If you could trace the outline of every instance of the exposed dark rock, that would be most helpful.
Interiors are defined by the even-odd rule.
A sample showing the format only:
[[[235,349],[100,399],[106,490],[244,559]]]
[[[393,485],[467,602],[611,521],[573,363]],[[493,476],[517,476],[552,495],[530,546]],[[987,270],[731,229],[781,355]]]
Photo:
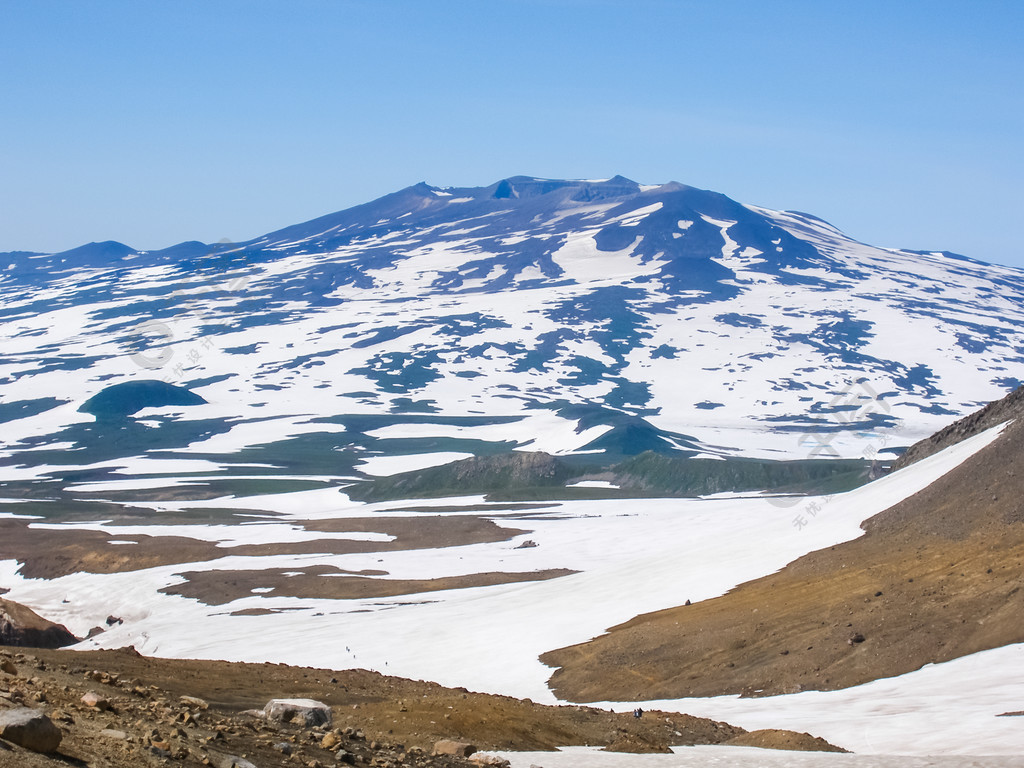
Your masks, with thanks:
[[[63,626],[47,621],[26,607],[8,600],[0,599],[0,645],[45,648],[59,648],[77,643],[80,641]]]

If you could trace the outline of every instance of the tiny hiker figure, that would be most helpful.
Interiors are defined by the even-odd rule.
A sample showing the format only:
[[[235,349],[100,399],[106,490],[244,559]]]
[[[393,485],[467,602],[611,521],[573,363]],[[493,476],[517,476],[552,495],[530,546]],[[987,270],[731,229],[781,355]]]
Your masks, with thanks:
[[[633,712],[634,717],[638,719],[642,717],[644,711],[640,708],[636,708]]]

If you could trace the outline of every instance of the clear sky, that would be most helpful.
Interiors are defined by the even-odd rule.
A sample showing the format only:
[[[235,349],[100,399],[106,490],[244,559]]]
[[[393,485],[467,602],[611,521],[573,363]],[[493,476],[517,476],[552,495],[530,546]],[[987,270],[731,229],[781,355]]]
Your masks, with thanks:
[[[680,182],[719,191],[745,203],[810,212],[875,245],[956,251],[976,258],[1024,267],[1024,3],[1020,0],[778,0],[175,0],[0,0],[0,250],[54,251],[109,238],[150,250],[185,240],[247,239],[423,181],[440,186],[483,186],[516,173],[556,178],[597,178],[621,174],[643,183]]]

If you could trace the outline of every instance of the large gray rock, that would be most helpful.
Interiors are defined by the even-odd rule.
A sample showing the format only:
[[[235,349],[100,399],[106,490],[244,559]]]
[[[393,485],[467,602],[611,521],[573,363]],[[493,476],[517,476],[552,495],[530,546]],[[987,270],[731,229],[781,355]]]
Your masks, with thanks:
[[[0,738],[32,751],[44,753],[55,752],[62,739],[62,732],[42,711],[25,708],[19,708],[0,713]]]
[[[332,723],[331,709],[327,704],[310,699],[273,699],[264,706],[264,714],[267,719],[282,722],[291,722],[298,719],[307,727],[328,726]]]

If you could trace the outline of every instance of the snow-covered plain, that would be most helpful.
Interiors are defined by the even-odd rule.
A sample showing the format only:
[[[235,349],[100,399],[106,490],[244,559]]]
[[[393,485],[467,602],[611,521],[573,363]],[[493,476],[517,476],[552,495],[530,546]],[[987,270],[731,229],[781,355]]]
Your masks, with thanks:
[[[804,500],[821,508],[804,526],[795,524],[802,507],[783,508],[761,498],[564,501],[529,510],[488,507],[477,497],[433,501],[442,514],[481,515],[522,533],[498,543],[374,553],[240,556],[107,575],[79,573],[47,581],[23,579],[14,561],[0,562],[0,581],[11,588],[10,598],[27,604],[82,634],[112,613],[125,621],[80,646],[84,648],[134,646],[142,653],[162,656],[281,662],[337,668],[362,667],[398,675],[555,703],[546,683],[551,671],[537,660],[543,652],[588,639],[638,614],[721,595],[736,584],[774,572],[802,554],[861,535],[860,522],[923,488],[997,437],[999,427],[850,493]],[[750,699],[728,697],[644,703],[643,707],[705,715],[752,728],[778,727],[811,732],[855,751],[872,754],[1016,754],[1024,747],[1018,719],[994,717],[1020,708],[1024,679],[1024,648],[1011,646],[843,691]],[[499,571],[516,573],[564,567],[578,573],[548,580],[368,599],[330,600],[266,595],[269,585],[256,585],[251,595],[217,607],[157,590],[183,582],[179,574],[192,571],[289,569],[299,572],[314,565],[331,565],[347,571],[384,570],[387,579],[424,579]],[[374,516],[382,521],[410,516],[401,503],[367,505],[349,501],[335,488],[225,501],[240,509],[273,508],[280,517],[235,525],[36,524],[51,529],[81,527],[126,537],[167,533],[228,544],[288,542],[350,537],[374,540],[374,534],[312,534],[302,521]],[[269,615],[232,615],[251,607],[283,610]],[[633,702],[602,705],[633,709]],[[518,549],[528,537],[538,546]]]

